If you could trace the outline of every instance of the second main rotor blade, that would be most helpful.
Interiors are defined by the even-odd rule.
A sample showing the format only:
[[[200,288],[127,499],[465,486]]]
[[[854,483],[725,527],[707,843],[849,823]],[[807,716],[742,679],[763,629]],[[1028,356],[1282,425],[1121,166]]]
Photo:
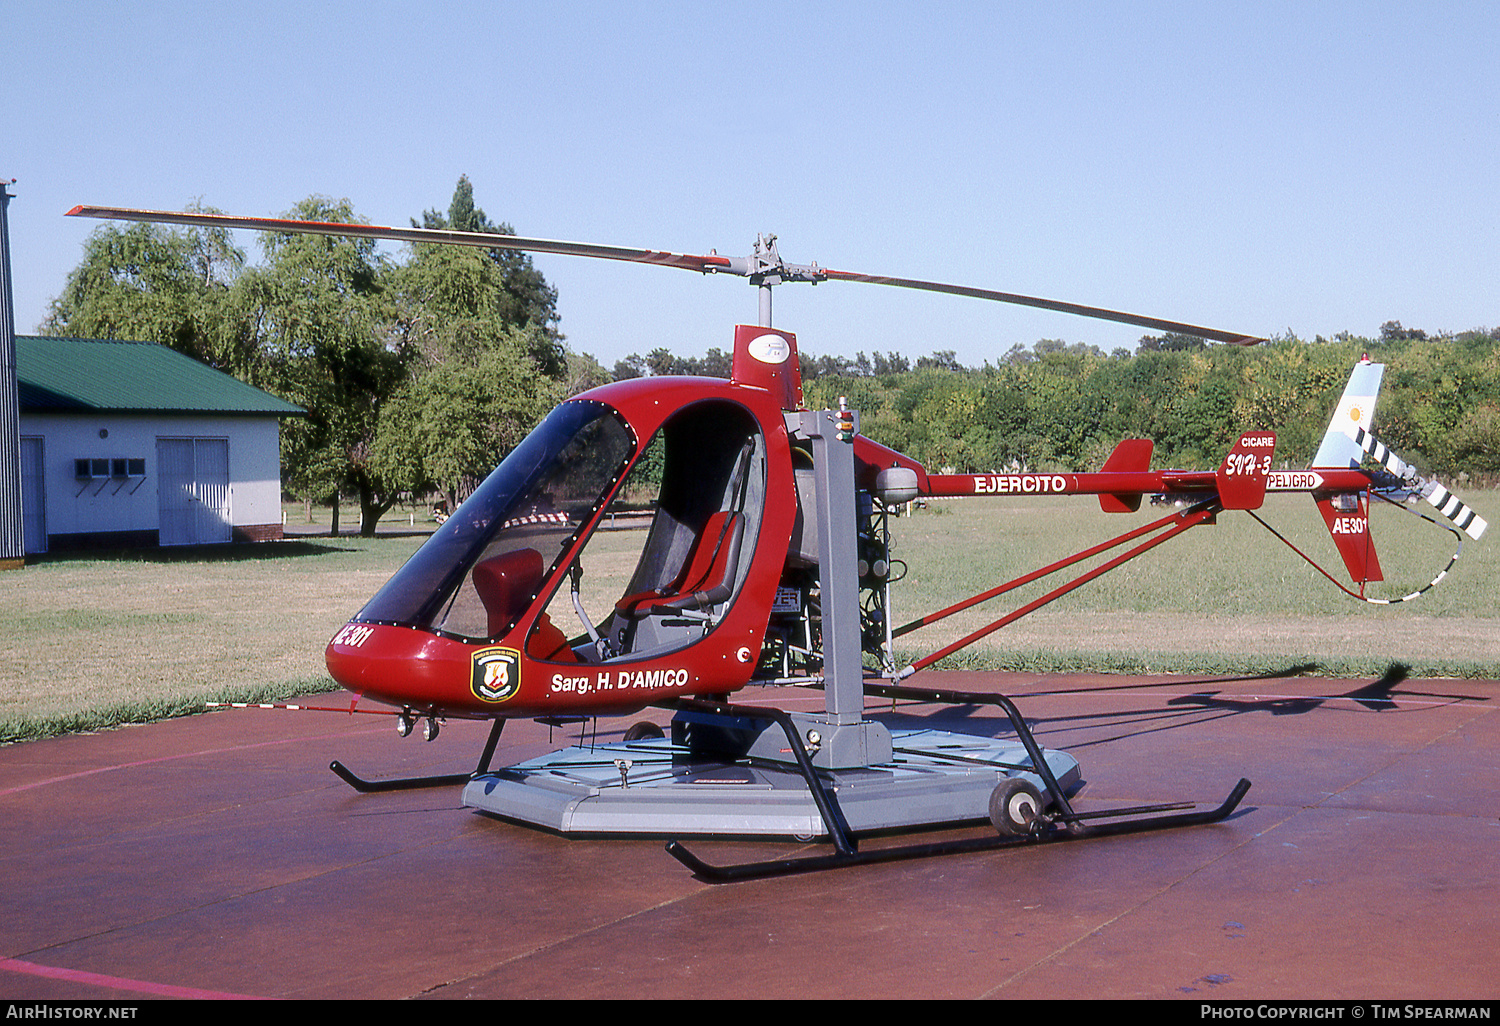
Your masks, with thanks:
[[[491,249],[509,249],[669,266],[706,273],[724,273],[741,276],[782,275],[787,280],[815,281],[828,280],[870,283],[976,298],[1061,312],[1238,345],[1254,345],[1267,340],[1260,337],[1085,305],[968,286],[824,269],[817,266],[768,265],[762,266],[748,258],[723,257],[715,253],[695,255],[626,247],[443,229],[403,228],[347,223],[249,217],[202,212],[181,212],[80,205],[67,212],[70,216],[293,233],[302,233],[431,244],[452,244]]]
[[[1252,345],[1268,341],[1264,338],[1102,308],[967,286],[823,269],[826,279],[877,284],[970,297],[1032,307],[1202,338],[1237,345]]]

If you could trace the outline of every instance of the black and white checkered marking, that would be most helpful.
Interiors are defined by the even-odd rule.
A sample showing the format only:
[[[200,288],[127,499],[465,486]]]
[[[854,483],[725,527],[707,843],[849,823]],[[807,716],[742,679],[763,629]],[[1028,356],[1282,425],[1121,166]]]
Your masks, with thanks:
[[[1479,540],[1487,527],[1486,521],[1440,484],[1436,482],[1426,482],[1422,489],[1422,497],[1458,528],[1475,540]],[[1416,480],[1415,470],[1403,461],[1373,436],[1362,428],[1356,428],[1354,439],[1361,449],[1378,462],[1390,473],[1407,480]]]

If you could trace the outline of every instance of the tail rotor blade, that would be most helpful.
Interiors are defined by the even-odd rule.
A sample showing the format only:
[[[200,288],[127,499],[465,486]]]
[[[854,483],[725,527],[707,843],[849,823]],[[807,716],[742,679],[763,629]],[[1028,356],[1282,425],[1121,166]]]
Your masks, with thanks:
[[[1487,527],[1486,521],[1438,482],[1422,480],[1413,468],[1362,427],[1356,428],[1354,440],[1363,452],[1379,463],[1386,471],[1420,488],[1421,497],[1463,532],[1476,541],[1481,538]]]
[[[1458,528],[1475,540],[1479,540],[1487,528],[1487,522],[1470,508],[1436,481],[1427,483],[1423,490],[1423,498]]]

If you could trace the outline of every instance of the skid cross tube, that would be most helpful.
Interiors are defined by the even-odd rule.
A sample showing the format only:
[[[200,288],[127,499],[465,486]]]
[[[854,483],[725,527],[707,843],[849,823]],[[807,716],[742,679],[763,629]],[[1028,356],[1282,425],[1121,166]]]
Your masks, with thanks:
[[[1043,782],[1047,795],[1065,820],[1072,821],[1077,819],[1065,793],[1046,762],[1043,751],[1017,707],[1005,696],[995,693],[972,693],[865,683],[865,693],[893,699],[903,699],[949,705],[974,705],[981,704],[998,706],[1006,715],[1029,757],[1032,769]]]

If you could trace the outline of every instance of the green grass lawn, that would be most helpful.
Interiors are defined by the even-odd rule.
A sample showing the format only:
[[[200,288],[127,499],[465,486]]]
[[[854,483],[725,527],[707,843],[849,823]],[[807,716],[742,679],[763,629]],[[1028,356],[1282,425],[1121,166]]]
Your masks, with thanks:
[[[197,711],[206,700],[265,701],[332,687],[322,664],[325,643],[419,545],[418,534],[328,538],[310,534],[283,543],[97,556],[48,555],[0,578],[0,742]],[[1500,621],[1496,609],[1500,536],[1468,544],[1448,580],[1412,603],[1366,606],[1341,593],[1245,514],[1224,514],[1217,525],[1194,530],[1011,626],[940,665],[1016,669],[1187,672],[1274,672],[1306,663],[1328,676],[1375,675],[1398,662],[1417,675],[1500,677]],[[895,558],[904,562],[904,576],[893,588],[894,623],[915,619],[1165,512],[1105,516],[1091,499],[994,499],[946,500],[892,524]],[[1395,510],[1377,509],[1373,532],[1389,582],[1371,593],[1397,596],[1424,585],[1451,556],[1453,535]],[[1272,497],[1262,516],[1342,579],[1341,565],[1320,519],[1307,498]],[[898,654],[906,660],[929,653],[1042,593],[1034,586],[899,639]],[[612,560],[612,551],[639,550],[640,532],[612,532],[597,538],[586,557],[587,587],[609,589],[602,576],[614,561],[628,575],[631,559]],[[1490,492],[1464,497],[1485,515],[1500,516],[1500,495]]]
[[[1365,604],[1349,597],[1246,513],[1224,513],[1215,524],[1195,528],[982,641],[975,651],[944,664],[1011,668],[1261,672],[1285,665],[1313,663],[1326,675],[1377,674],[1394,661],[1419,673],[1454,676],[1500,676],[1499,536],[1465,541],[1461,557],[1442,583],[1414,600],[1392,605]],[[1166,514],[1167,510],[1144,508],[1137,514],[1104,514],[1094,501],[1055,497],[938,501],[926,513],[892,522],[893,558],[905,561],[906,577],[893,586],[893,624],[902,624]],[[1367,587],[1368,597],[1397,598],[1424,587],[1448,563],[1456,547],[1455,535],[1399,509],[1377,505],[1370,529],[1387,581]],[[1352,586],[1320,516],[1307,496],[1271,496],[1259,516],[1346,586]],[[898,653],[907,660],[938,649],[1068,580],[1060,574],[897,640]],[[1480,512],[1500,510],[1500,499],[1492,490],[1473,497]],[[1085,569],[1126,550],[1126,545],[1084,565]]]
[[[6,598],[0,617],[0,741],[201,710],[204,700],[266,700],[331,687],[323,666],[323,650],[332,635],[416,548],[422,537],[349,538],[345,536],[195,550],[146,551],[104,559],[50,555],[0,577],[0,591]]]
[[[282,505],[283,523],[288,534],[328,534],[332,521],[332,505],[284,501]],[[413,529],[430,530],[436,527],[430,503],[418,501],[399,502],[383,515],[377,524],[382,532],[396,532]],[[346,498],[339,506],[339,534],[358,533],[361,513],[358,503]]]

